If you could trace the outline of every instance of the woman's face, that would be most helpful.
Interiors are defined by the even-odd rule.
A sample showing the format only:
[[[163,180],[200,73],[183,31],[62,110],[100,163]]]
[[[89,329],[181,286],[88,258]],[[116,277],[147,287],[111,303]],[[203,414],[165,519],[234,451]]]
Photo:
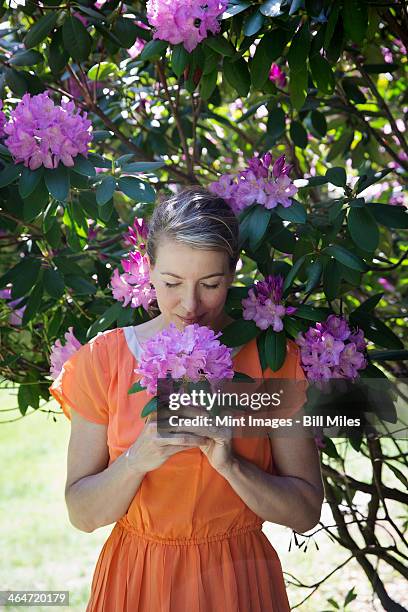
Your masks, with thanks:
[[[174,323],[180,331],[187,325],[196,323],[220,330],[226,321],[226,316],[223,310],[228,289],[233,279],[233,273],[229,268],[229,259],[227,253],[210,250],[204,250],[193,248],[168,239],[164,239],[158,244],[155,265],[150,267],[150,279],[156,290],[158,305],[166,324]]]

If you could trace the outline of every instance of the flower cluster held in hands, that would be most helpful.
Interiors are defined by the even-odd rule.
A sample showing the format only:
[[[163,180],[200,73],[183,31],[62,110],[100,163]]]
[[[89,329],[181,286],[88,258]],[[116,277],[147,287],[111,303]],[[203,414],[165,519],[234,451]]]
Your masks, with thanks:
[[[274,163],[270,152],[260,157],[256,156],[250,159],[247,168],[237,174],[225,174],[216,182],[209,185],[209,190],[227,201],[237,215],[252,204],[259,204],[268,209],[273,209],[279,204],[286,208],[292,205],[292,198],[297,192],[297,188],[288,176],[292,166],[286,164],[285,155],[278,157]]]
[[[50,375],[53,380],[57,378],[61,371],[64,364],[82,345],[73,333],[73,327],[71,326],[65,334],[65,342],[64,346],[58,338],[51,348],[50,361]]]
[[[226,9],[229,1],[227,0],[148,0],[146,7],[148,21],[155,29],[153,38],[167,41],[173,44],[183,43],[186,50],[190,52],[203,40],[208,36],[209,32],[216,34],[220,31],[219,18]]]
[[[231,353],[231,349],[221,344],[217,338],[221,336],[221,332],[216,333],[210,328],[196,324],[188,325],[181,332],[173,323],[143,344],[143,351],[139,366],[134,372],[141,375],[140,383],[152,396],[157,393],[157,379],[166,379],[168,374],[175,380],[182,379],[188,381],[197,382],[204,379],[211,380],[231,379],[234,375]]]
[[[33,170],[43,166],[50,169],[55,169],[61,163],[66,166],[70,167],[74,165],[74,158],[79,154],[86,156],[92,139],[91,130],[91,123],[87,118],[86,113],[77,113],[73,101],[63,102],[59,105],[55,105],[46,92],[36,95],[25,94],[20,102],[11,113],[10,121],[3,127],[7,136],[5,142],[16,163],[23,162],[25,166]]]
[[[324,381],[333,378],[354,379],[358,377],[358,372],[367,366],[367,361],[365,357],[366,343],[362,329],[352,330],[345,318],[337,315],[330,315],[325,322],[318,322],[304,334],[300,333],[295,341],[300,347],[302,365],[308,379],[312,381]]]
[[[290,315],[296,311],[296,307],[286,307],[282,304],[283,284],[284,280],[282,276],[278,275],[277,276],[269,275],[262,281],[256,282],[254,288],[249,289],[248,297],[242,300],[243,310],[243,318],[246,320],[253,320],[260,329],[265,330],[270,327],[276,332],[283,331],[283,318],[286,314]]]

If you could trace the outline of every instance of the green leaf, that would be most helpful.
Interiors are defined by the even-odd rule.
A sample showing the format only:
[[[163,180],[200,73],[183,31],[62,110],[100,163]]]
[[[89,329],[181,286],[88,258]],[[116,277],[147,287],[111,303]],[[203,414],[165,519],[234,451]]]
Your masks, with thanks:
[[[310,47],[311,41],[309,27],[306,22],[298,31],[293,38],[287,57],[290,68],[295,72],[302,72],[306,67],[306,63]]]
[[[319,283],[322,272],[322,265],[320,261],[316,261],[308,265],[306,269],[306,274],[307,280],[304,292],[307,293],[316,287]]]
[[[310,121],[313,128],[318,135],[322,137],[326,136],[327,128],[327,123],[325,117],[320,111],[314,110],[310,116]]]
[[[301,123],[297,121],[292,121],[290,128],[290,136],[294,144],[299,147],[303,149],[307,147],[308,141],[307,132]]]
[[[152,40],[147,42],[139,56],[139,60],[150,60],[154,58],[158,58],[162,56],[166,50],[168,45],[168,41],[158,40]]]
[[[200,95],[203,100],[208,100],[211,96],[217,84],[218,72],[217,68],[215,70],[209,73],[202,75],[200,82]]]
[[[183,74],[185,68],[191,59],[191,56],[185,48],[183,44],[180,43],[174,47],[171,56],[171,68],[178,78]]]
[[[273,372],[278,371],[284,363],[286,355],[286,337],[284,331],[278,332],[274,332],[270,326],[266,332],[265,347],[265,355],[267,363]]]
[[[284,294],[292,285],[300,269],[305,261],[305,256],[303,255],[294,263],[290,271],[286,277],[284,282],[283,289]]]
[[[378,246],[380,237],[377,224],[373,216],[367,208],[354,207],[349,210],[347,224],[348,222],[348,229],[352,239],[357,246],[368,252],[374,252]]]
[[[408,489],[408,480],[404,473],[390,462],[386,461],[385,463],[387,466],[394,474],[397,478],[402,484],[405,489]],[[353,598],[354,600],[356,597],[355,593]]]
[[[94,165],[87,159],[81,155],[77,155],[74,160],[74,165],[72,168],[73,171],[83,176],[90,177],[96,177],[96,171]]]
[[[380,320],[373,316],[372,313],[354,311],[350,315],[350,321],[355,325],[362,328],[366,337],[376,344],[385,348],[398,350],[404,348],[402,341]]]
[[[236,53],[235,49],[229,41],[221,35],[217,36],[211,36],[205,39],[204,44],[223,56],[229,57],[233,57]]]
[[[358,256],[343,247],[339,245],[333,245],[323,249],[323,253],[330,255],[338,261],[347,267],[351,268],[360,272],[367,272],[367,266],[365,262]]]
[[[29,222],[36,218],[47,206],[49,201],[49,194],[43,180],[40,180],[34,190],[24,201],[23,215],[25,221]]]
[[[400,350],[381,351],[373,350],[368,350],[368,356],[371,361],[404,361],[408,359],[408,349],[402,349]]]
[[[308,80],[308,74],[306,66],[303,71],[296,72],[290,69],[289,87],[290,95],[290,99],[295,109],[299,111],[301,110],[305,101],[307,96]]]
[[[294,253],[296,246],[296,240],[294,234],[285,227],[280,227],[280,229],[276,229],[272,228],[269,236],[269,240],[270,244],[283,253]]]
[[[250,37],[257,33],[262,27],[265,21],[265,17],[259,9],[251,15],[246,18],[244,22],[243,29],[243,33],[246,37]]]
[[[306,211],[302,204],[301,204],[295,200],[292,200],[292,205],[286,208],[279,204],[274,210],[278,216],[282,219],[290,222],[303,224],[306,223],[307,217]]]
[[[254,382],[254,379],[250,376],[244,373],[235,371],[234,374],[233,379],[231,379],[235,382]]]
[[[230,3],[226,10],[221,17],[222,20],[227,19],[244,11],[251,6],[251,3],[246,0],[236,0],[232,3]]]
[[[68,16],[65,20],[62,29],[63,40],[65,48],[73,59],[79,62],[83,62],[87,60],[91,50],[92,44],[92,38],[85,27],[80,20],[72,16]]]
[[[273,61],[282,56],[285,47],[287,43],[287,33],[282,29],[275,29],[263,36],[257,47],[252,61],[250,65],[251,79],[253,85],[255,89],[261,89],[267,81],[271,65]]]
[[[249,237],[249,241],[251,250],[255,251],[258,247],[264,236],[269,224],[271,217],[271,211],[270,211],[262,206],[256,204],[249,214],[249,225],[248,229]]]
[[[342,85],[348,99],[353,102],[358,104],[362,104],[366,103],[366,99],[364,93],[361,91],[352,77],[347,77],[342,79]]]
[[[156,196],[155,192],[153,188],[150,184],[143,181],[134,177],[125,176],[127,177],[121,177],[118,182],[118,188],[129,197],[134,201],[139,202],[154,203]]]
[[[61,274],[55,269],[48,269],[44,271],[43,280],[44,288],[50,296],[59,299],[64,293],[65,289],[65,285],[64,280]]]
[[[239,96],[244,97],[248,95],[250,87],[250,75],[246,61],[242,58],[234,62],[226,58],[223,60],[223,75],[229,84],[237,91]]]
[[[91,67],[87,75],[90,80],[95,81],[102,81],[106,79],[111,75],[116,75],[118,72],[118,66],[112,62],[100,62]]]
[[[96,199],[98,206],[104,206],[112,198],[116,188],[116,181],[114,177],[109,175],[104,177],[101,182],[98,186],[96,190]]]
[[[34,191],[38,184],[41,180],[43,175],[43,167],[38,168],[38,169],[33,171],[28,168],[24,167],[19,181],[19,194],[23,199],[28,197]]]
[[[128,173],[149,173],[153,172],[158,169],[163,167],[166,165],[165,161],[151,161],[153,162],[145,161],[139,162],[133,162],[122,166],[122,171]]]
[[[129,388],[128,393],[129,395],[132,394],[145,390],[145,387],[142,386],[140,382],[136,382]]]
[[[368,13],[366,3],[360,0],[348,0],[343,3],[342,15],[345,32],[353,42],[360,44],[363,42],[367,31],[368,23]]]
[[[158,401],[157,397],[154,397],[145,405],[141,413],[141,417],[144,418],[148,416],[153,412],[157,410],[158,402]]]
[[[60,163],[58,167],[54,169],[45,169],[44,176],[46,185],[49,192],[56,200],[65,201],[69,195],[70,185],[69,173],[67,167]]]
[[[4,275],[0,280],[0,287],[4,287],[8,282],[12,281],[12,288],[11,295],[13,299],[23,297],[28,294],[36,282],[41,268],[41,262],[37,259],[33,259],[26,256],[22,261]]]
[[[225,327],[222,331],[222,335],[219,340],[223,344],[229,347],[234,347],[246,344],[259,335],[261,331],[253,321],[237,320]]]
[[[380,181],[387,175],[392,172],[392,168],[385,168],[384,170],[376,172],[370,171],[369,173],[361,175],[357,182],[355,188],[356,194],[360,193],[373,184]]]
[[[379,293],[374,295],[370,297],[359,305],[355,310],[354,312],[370,312],[375,309],[376,305],[377,305],[385,293],[381,292]]]
[[[138,35],[139,30],[135,24],[133,19],[119,16],[116,15],[115,23],[113,28],[113,32],[116,37],[121,41],[121,46],[127,49],[131,48],[135,42]]]
[[[17,52],[9,61],[9,64],[16,66],[32,66],[42,62],[44,59],[42,55],[37,51],[29,49],[31,50],[25,50]]]
[[[329,182],[338,187],[342,187],[346,185],[347,178],[346,173],[344,168],[340,167],[334,167],[328,169],[325,175]]]
[[[396,206],[387,204],[373,203],[368,205],[368,209],[376,220],[379,223],[391,229],[408,229],[408,213],[405,206]]]
[[[268,116],[267,125],[267,133],[270,138],[274,142],[279,139],[281,135],[285,132],[285,114],[282,108],[277,108],[270,111]]]
[[[332,94],[335,86],[335,79],[333,71],[328,61],[319,54],[312,54],[309,59],[309,63],[312,75],[313,81],[320,92],[324,94]]]
[[[91,283],[82,277],[74,274],[65,274],[65,282],[67,286],[74,290],[74,293],[80,295],[85,295],[89,294],[92,295],[96,293],[97,288]]]
[[[37,410],[39,406],[39,396],[34,387],[38,389],[38,385],[28,384],[22,383],[19,387],[17,396],[18,398],[18,405],[20,412],[23,416],[26,414],[28,407],[32,407]]]
[[[87,332],[87,339],[93,338],[97,333],[104,331],[110,327],[117,319],[123,309],[121,302],[116,302],[106,310],[90,327]]]
[[[44,40],[53,29],[55,25],[60,14],[59,11],[53,11],[48,13],[39,19],[30,29],[23,40],[25,47],[28,49],[38,45],[38,44]]]
[[[316,308],[305,304],[301,304],[303,305],[298,306],[296,311],[294,314],[295,318],[304,319],[316,322],[320,322],[325,320],[330,313],[329,309],[320,308]]]
[[[23,168],[22,164],[14,165],[16,164],[12,164],[6,166],[0,173],[0,188],[4,187],[12,183],[19,177],[21,173]]]
[[[340,281],[341,279],[339,266],[335,259],[329,259],[324,268],[323,277],[323,290],[328,301],[333,301],[337,296],[340,286]]]

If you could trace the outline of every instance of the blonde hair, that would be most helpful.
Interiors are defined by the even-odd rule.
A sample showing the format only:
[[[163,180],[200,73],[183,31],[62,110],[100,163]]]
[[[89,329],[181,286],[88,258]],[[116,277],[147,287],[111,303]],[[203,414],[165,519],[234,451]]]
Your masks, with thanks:
[[[158,244],[164,237],[198,249],[225,251],[229,258],[230,269],[234,270],[239,257],[239,222],[229,205],[220,197],[199,186],[192,186],[183,189],[180,193],[165,199],[158,204],[155,208],[149,224],[149,232],[147,242],[147,251],[151,264],[155,264]]]

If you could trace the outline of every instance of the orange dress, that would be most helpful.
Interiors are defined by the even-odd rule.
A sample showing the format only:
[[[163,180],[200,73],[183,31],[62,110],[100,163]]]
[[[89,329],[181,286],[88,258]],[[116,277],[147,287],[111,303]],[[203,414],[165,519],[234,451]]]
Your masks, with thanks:
[[[125,515],[117,522],[102,549],[95,568],[87,612],[216,612],[287,612],[289,608],[280,562],[276,552],[262,531],[263,520],[246,505],[229,484],[210,464],[200,448],[191,448],[173,455],[158,468],[146,474]],[[62,372],[49,389],[69,419],[71,407],[89,421],[106,425],[110,464],[134,442],[144,426],[140,413],[150,396],[145,391],[129,395],[128,390],[138,377],[134,373],[140,349],[134,326],[101,333],[82,347],[65,363]],[[234,357],[234,369],[255,378],[270,377],[304,379],[295,342],[288,341],[287,359],[279,372],[262,372],[255,339],[243,347]],[[267,437],[233,438],[233,451],[264,470],[273,473],[271,443]]]

